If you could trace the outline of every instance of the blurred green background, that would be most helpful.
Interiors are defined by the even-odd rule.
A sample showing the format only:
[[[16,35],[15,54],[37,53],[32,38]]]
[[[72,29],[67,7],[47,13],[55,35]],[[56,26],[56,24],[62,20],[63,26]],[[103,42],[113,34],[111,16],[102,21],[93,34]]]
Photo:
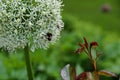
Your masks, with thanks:
[[[65,26],[63,31],[62,31],[60,40],[55,43],[57,44],[52,45],[46,50],[39,49],[37,50],[33,53],[31,51],[31,56],[32,62],[35,78],[35,80],[61,80],[60,73],[61,69],[67,64],[70,64],[76,67],[77,73],[77,74],[82,72],[83,71],[91,71],[91,66],[88,62],[88,60],[87,56],[83,54],[79,55],[73,54],[76,49],[79,48],[78,44],[83,42],[83,37],[86,37],[89,42],[92,41],[97,41],[99,45],[98,50],[98,51],[102,52],[103,55],[99,58],[98,63],[98,69],[104,69],[108,70],[117,74],[120,74],[120,31],[119,33],[120,27],[120,0],[64,0],[63,3],[64,5],[62,13],[63,19]],[[27,80],[27,74],[25,66],[23,51],[21,48],[20,50],[18,50],[14,53],[8,53],[7,55],[7,51],[1,50],[0,55],[0,80]],[[101,80],[116,80],[116,79],[108,77],[101,77]],[[106,10],[106,6],[107,4],[107,8]]]

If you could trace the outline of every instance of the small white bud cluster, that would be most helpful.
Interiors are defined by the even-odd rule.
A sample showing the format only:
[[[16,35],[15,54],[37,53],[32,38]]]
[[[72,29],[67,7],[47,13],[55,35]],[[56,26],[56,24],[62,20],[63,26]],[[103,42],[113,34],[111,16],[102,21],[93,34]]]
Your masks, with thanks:
[[[0,48],[5,48],[8,50],[13,50],[17,48],[24,48],[28,43],[30,47],[33,52],[36,48],[44,48],[44,49],[48,47],[50,43],[51,44],[53,43],[59,38],[60,34],[60,33],[64,25],[63,20],[62,22],[61,12],[61,8],[62,4],[61,0],[0,0]]]

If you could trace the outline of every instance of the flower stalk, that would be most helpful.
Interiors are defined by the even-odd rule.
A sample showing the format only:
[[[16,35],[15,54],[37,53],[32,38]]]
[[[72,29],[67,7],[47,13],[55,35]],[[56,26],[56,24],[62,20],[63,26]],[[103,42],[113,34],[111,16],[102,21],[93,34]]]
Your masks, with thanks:
[[[25,54],[24,52],[25,58],[26,66],[28,78],[28,80],[33,80],[33,75],[31,63],[30,57],[29,48],[28,44],[27,44],[24,49]]]

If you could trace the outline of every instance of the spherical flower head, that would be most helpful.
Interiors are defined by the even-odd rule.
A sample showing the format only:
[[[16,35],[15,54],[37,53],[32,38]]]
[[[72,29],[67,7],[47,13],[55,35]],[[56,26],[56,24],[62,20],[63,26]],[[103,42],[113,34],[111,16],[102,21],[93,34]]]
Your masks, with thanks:
[[[61,12],[62,1],[60,0],[0,0],[0,48],[5,48],[8,50],[14,50],[17,48],[24,48],[28,43],[30,47],[33,52],[36,48],[42,48],[46,49],[49,45],[50,44],[52,44],[56,42],[60,36],[60,33],[63,28],[63,24],[64,25],[62,21]]]

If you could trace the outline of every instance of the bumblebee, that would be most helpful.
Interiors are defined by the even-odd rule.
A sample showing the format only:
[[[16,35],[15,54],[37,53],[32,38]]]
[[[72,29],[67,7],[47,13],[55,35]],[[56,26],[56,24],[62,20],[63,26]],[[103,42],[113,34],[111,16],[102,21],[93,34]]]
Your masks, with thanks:
[[[53,40],[52,39],[52,33],[48,32],[46,35],[46,39],[49,41]]]

